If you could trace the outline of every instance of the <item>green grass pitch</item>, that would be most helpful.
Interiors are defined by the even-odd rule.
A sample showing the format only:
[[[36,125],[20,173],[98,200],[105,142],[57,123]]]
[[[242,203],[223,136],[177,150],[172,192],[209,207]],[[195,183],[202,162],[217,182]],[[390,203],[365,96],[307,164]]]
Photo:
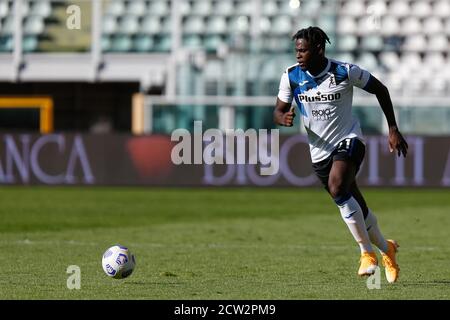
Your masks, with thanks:
[[[1,187],[0,192],[0,245],[2,256],[0,263],[0,299],[364,299],[450,299],[450,203],[449,190],[400,189],[363,189],[367,202],[375,213],[384,234],[397,240],[401,246],[398,258],[401,269],[399,282],[391,285],[386,282],[383,269],[380,289],[368,290],[365,279],[357,276],[359,251],[333,202],[322,189],[190,189]],[[101,257],[106,248],[117,243],[128,246],[136,255],[137,268],[129,278],[122,280],[108,279],[101,267]],[[81,268],[81,290],[69,290],[66,285],[69,275],[65,271],[70,264]]]

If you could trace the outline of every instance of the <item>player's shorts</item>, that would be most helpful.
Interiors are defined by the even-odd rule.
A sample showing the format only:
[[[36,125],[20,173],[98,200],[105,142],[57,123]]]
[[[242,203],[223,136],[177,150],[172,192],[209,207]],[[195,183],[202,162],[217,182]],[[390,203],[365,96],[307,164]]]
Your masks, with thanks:
[[[337,160],[349,160],[353,162],[356,166],[356,172],[358,172],[364,158],[365,152],[365,146],[363,142],[357,138],[348,138],[341,141],[336,148],[329,157],[319,162],[311,164],[315,173],[323,185],[328,189],[329,174],[331,170],[333,162]]]

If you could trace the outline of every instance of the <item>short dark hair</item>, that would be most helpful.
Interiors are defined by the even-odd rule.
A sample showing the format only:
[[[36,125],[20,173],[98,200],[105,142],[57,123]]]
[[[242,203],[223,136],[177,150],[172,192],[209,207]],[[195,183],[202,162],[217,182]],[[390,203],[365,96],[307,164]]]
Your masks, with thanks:
[[[311,46],[315,47],[319,47],[323,49],[325,49],[326,42],[331,43],[328,36],[327,35],[321,28],[317,27],[311,27],[310,25],[310,27],[302,29],[298,31],[292,36],[292,40],[295,41],[299,39],[303,39],[307,40],[310,44]]]

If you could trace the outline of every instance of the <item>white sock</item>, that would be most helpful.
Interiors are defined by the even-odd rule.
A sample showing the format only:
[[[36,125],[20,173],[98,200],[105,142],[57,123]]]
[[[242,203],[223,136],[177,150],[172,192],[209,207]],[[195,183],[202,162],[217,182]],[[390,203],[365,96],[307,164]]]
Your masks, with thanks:
[[[348,197],[350,198],[344,200],[340,199],[334,199],[340,210],[341,215],[344,221],[347,225],[354,238],[360,247],[361,253],[368,252],[373,252],[370,240],[366,227],[362,210],[360,206],[353,196]]]
[[[380,252],[385,253],[388,251],[388,246],[387,242],[380,231],[378,225],[376,216],[374,215],[370,209],[368,209],[368,214],[365,220],[366,227],[368,231],[368,233],[370,240],[373,244],[377,246],[380,251]]]

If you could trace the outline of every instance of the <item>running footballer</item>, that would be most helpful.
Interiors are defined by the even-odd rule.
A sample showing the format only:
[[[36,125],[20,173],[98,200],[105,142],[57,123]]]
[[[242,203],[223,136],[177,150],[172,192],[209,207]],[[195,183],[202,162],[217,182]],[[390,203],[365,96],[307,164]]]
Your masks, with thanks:
[[[400,269],[396,261],[396,256],[398,245],[395,240],[386,240],[379,228],[376,217],[367,205],[357,185],[355,177],[365,156],[365,144],[359,122],[352,114],[353,86],[358,87],[376,96],[389,125],[389,147],[391,152],[396,151],[398,156],[406,156],[408,145],[398,129],[388,89],[376,78],[367,71],[353,64],[330,59],[325,56],[325,44],[330,42],[324,31],[317,27],[311,27],[299,30],[293,37],[297,63],[286,70],[282,75],[273,119],[278,125],[292,126],[295,115],[294,108],[290,106],[295,98],[308,137],[313,168],[317,176],[336,203],[343,219],[360,248],[361,254],[358,276],[367,276],[374,273],[379,263],[372,244],[379,248],[387,280],[390,284],[398,279]]]

